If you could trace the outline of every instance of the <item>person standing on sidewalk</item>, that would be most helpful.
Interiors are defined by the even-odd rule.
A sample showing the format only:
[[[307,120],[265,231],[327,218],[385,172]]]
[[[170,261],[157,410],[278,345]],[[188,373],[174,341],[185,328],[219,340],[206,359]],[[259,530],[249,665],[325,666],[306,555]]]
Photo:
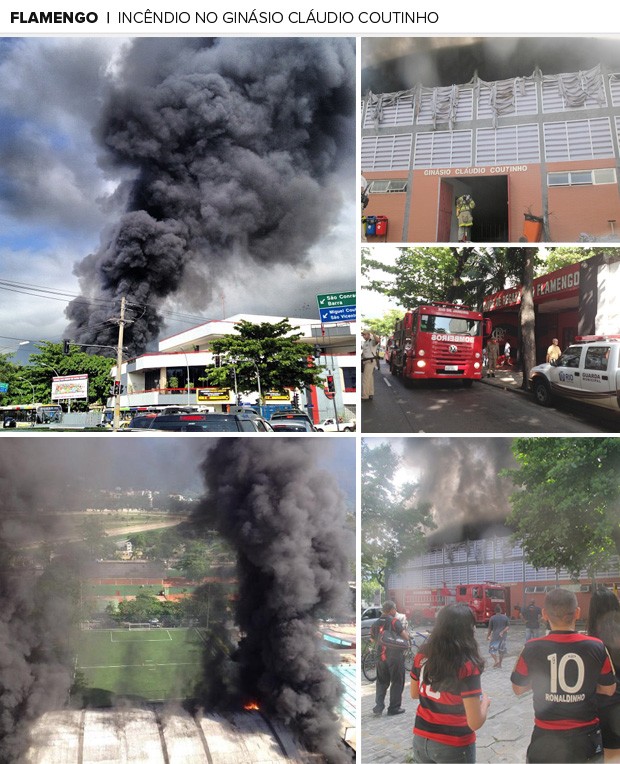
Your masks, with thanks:
[[[540,621],[542,614],[541,608],[535,605],[535,601],[531,601],[528,606],[523,612],[523,617],[525,621],[525,641],[539,637],[540,627]]]
[[[399,715],[406,712],[401,705],[405,679],[405,666],[404,651],[399,647],[391,647],[380,644],[380,637],[383,631],[390,631],[402,639],[409,641],[409,635],[405,629],[404,624],[398,617],[395,602],[388,600],[382,605],[382,614],[371,627],[371,637],[377,646],[377,673],[375,693],[375,705],[372,712],[376,716],[381,716],[385,707],[385,699],[388,689],[390,691],[387,715]]]
[[[495,373],[497,368],[497,362],[499,354],[499,347],[497,341],[494,337],[490,337],[486,344],[487,356],[487,377],[495,377]]]
[[[380,337],[371,333],[371,332],[365,329],[362,333],[363,342],[361,348],[362,380],[362,400],[371,400],[374,396],[374,372],[376,367],[377,355],[377,349],[380,342]]]
[[[608,589],[601,587],[592,594],[589,608],[587,633],[602,640],[606,647],[616,673],[616,692],[611,696],[597,694],[597,701],[604,753],[604,762],[620,762],[620,680],[619,676],[620,670],[620,603],[615,593]]]
[[[533,733],[527,752],[527,761],[533,764],[579,764],[603,761],[603,748],[597,706],[597,693],[612,696],[616,689],[616,681],[612,664],[603,642],[599,639],[576,632],[576,622],[581,613],[574,592],[559,588],[551,591],[546,595],[542,613],[552,629],[545,637],[532,639],[524,645],[511,676],[513,691],[518,696],[532,689],[535,721]]]
[[[552,339],[552,344],[548,347],[546,357],[546,363],[551,363],[557,361],[563,352],[559,346],[559,341],[556,337]]]
[[[470,764],[476,761],[476,731],[486,722],[490,699],[481,689],[481,675],[484,665],[475,636],[475,619],[469,607],[464,602],[446,606],[439,611],[433,630],[415,657],[411,673],[411,697],[419,700],[413,733],[413,761],[419,764],[428,764],[438,762],[463,762]]]
[[[507,651],[507,635],[509,628],[509,619],[507,615],[502,613],[501,605],[496,605],[495,610],[495,614],[490,618],[488,628],[487,639],[489,642],[489,651],[494,663],[493,668],[501,668],[502,664],[503,658]]]

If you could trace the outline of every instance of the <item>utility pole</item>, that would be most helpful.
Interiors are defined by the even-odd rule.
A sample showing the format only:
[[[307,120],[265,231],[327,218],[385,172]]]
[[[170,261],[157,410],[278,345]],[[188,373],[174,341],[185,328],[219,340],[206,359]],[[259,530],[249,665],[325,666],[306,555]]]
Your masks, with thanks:
[[[125,314],[125,296],[123,295],[121,298],[117,352],[116,373],[114,384],[115,400],[114,408],[113,429],[116,432],[120,426],[120,409],[121,387],[122,357]]]

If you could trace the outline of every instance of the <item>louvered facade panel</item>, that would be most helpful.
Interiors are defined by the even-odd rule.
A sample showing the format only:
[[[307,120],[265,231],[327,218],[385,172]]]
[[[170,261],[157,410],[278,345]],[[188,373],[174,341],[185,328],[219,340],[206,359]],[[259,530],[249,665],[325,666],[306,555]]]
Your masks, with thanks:
[[[452,88],[437,88],[432,92],[424,92],[421,97],[420,102],[420,107],[417,119],[417,123],[421,125],[433,123],[433,102],[435,97],[439,96],[448,97]],[[463,121],[469,121],[473,119],[473,88],[467,89],[459,89],[457,103],[454,118],[456,122]],[[438,127],[448,127],[448,120],[439,118],[435,121]]]
[[[569,122],[546,123],[544,127],[545,159],[550,162],[610,158],[614,156],[610,122],[608,118],[569,121]]]
[[[412,135],[382,135],[380,136],[369,136],[362,138],[361,157],[362,170],[372,171],[379,170],[407,170],[410,164]]]
[[[447,131],[443,132],[435,132],[419,133],[416,137],[414,160],[414,169],[441,167],[459,167],[470,166],[472,162],[472,131]]]
[[[413,97],[409,95],[397,98],[393,104],[383,106],[381,116],[381,122],[375,123],[375,109],[373,105],[369,104],[365,115],[363,128],[384,127],[405,126],[413,124]]]
[[[570,105],[562,94],[559,81],[557,79],[543,82],[542,98],[543,102],[543,112],[548,113],[570,111],[577,109],[582,110],[590,108],[599,108],[607,105],[607,100],[603,89],[602,76],[601,77],[601,87],[600,92],[601,96],[600,100],[593,97],[588,97],[582,105]]]
[[[514,104],[502,111],[500,116],[534,115],[538,113],[538,101],[536,83],[532,81],[525,81],[523,84],[523,92],[521,92],[521,88],[518,84],[514,89]],[[491,104],[491,97],[492,91],[490,87],[482,85],[478,94],[477,115],[477,119],[493,118],[493,110]]]
[[[487,165],[511,163],[535,163],[540,162],[540,149],[538,128],[536,124],[500,127],[496,129],[490,128],[480,128],[476,134],[476,165]]]

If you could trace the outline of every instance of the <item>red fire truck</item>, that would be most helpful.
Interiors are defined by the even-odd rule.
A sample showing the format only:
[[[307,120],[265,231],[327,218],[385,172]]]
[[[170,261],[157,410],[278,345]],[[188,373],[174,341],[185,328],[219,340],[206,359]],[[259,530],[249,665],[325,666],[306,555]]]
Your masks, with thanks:
[[[490,618],[494,613],[497,605],[501,607],[502,612],[510,614],[510,588],[494,582],[482,582],[484,583],[462,584],[452,587],[444,587],[433,589],[397,589],[389,591],[389,598],[395,601],[398,612],[404,612],[411,624],[434,622],[437,612],[446,605],[462,602],[467,604],[473,612],[477,624],[487,625]]]
[[[418,379],[461,379],[465,386],[470,386],[475,379],[481,379],[483,368],[483,337],[492,334],[491,320],[483,318],[482,313],[472,310],[466,306],[440,302],[433,302],[427,305],[422,305],[409,312],[395,324],[394,337],[394,349],[390,358],[390,369],[392,374],[402,376],[405,384]]]

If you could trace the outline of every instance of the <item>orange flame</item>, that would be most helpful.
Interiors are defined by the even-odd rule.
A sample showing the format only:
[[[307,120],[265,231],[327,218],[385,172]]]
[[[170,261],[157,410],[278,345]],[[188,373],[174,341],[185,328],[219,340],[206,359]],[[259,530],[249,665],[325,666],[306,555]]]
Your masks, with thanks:
[[[259,705],[255,701],[251,701],[244,705],[244,710],[259,710]]]

